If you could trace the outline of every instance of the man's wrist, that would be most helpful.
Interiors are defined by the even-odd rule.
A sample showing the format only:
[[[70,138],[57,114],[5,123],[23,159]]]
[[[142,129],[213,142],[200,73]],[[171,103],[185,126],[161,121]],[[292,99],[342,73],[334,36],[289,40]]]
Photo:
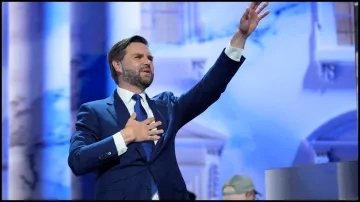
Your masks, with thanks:
[[[231,46],[237,48],[244,49],[245,43],[247,39],[248,36],[244,36],[246,35],[240,33],[239,30],[237,30],[231,40],[230,43]]]
[[[131,129],[129,128],[125,128],[119,132],[121,133],[121,134],[123,138],[126,145],[127,145],[134,141],[134,137]]]

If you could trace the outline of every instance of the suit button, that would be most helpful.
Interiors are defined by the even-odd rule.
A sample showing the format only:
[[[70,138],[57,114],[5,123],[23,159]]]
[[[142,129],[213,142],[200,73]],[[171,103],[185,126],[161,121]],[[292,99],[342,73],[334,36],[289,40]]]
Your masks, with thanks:
[[[109,152],[105,153],[109,156],[111,155],[111,152]]]
[[[146,187],[146,191],[149,192],[150,190],[150,188],[148,187]]]

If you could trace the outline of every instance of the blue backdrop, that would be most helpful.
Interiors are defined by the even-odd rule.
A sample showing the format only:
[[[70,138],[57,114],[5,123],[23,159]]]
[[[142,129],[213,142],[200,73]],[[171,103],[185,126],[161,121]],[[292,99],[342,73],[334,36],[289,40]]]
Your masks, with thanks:
[[[2,186],[2,199],[60,199],[81,198],[84,189],[79,181],[73,178],[67,164],[69,141],[76,112],[80,104],[87,101],[104,98],[112,94],[115,87],[106,62],[106,54],[112,45],[123,38],[137,33],[149,39],[151,51],[155,57],[155,80],[147,92],[150,96],[169,89],[178,95],[184,92],[196,83],[214,62],[222,50],[229,42],[243,12],[250,3],[242,2],[166,2],[162,3],[140,2],[82,3],[57,2],[45,3],[13,3],[2,3]],[[189,190],[195,192],[198,199],[221,199],[221,188],[223,183],[234,174],[245,174],[250,176],[265,200],[265,169],[354,159],[358,159],[357,114],[353,5],[349,3],[285,2],[269,4],[270,15],[261,22],[246,44],[244,55],[247,59],[218,102],[183,128],[178,134],[177,145],[178,160]]]

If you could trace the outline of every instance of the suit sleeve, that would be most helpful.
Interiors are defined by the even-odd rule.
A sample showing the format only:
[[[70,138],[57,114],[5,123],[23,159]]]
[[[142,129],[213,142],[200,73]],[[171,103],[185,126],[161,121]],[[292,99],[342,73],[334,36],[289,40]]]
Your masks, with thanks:
[[[201,80],[192,88],[187,92],[179,97],[177,100],[179,108],[181,119],[181,127],[203,112],[211,105],[218,100],[220,96],[225,90],[228,84],[240,67],[245,60],[244,56],[240,55],[240,61],[236,61],[228,56],[228,50],[223,50],[221,54],[215,63]]]
[[[101,166],[111,159],[118,158],[117,150],[112,135],[104,139],[100,140],[99,135],[100,134],[99,127],[99,122],[95,113],[89,104],[84,104],[80,106],[79,111],[77,115],[77,121],[75,125],[76,129],[75,133],[72,136],[70,142],[70,147],[68,159],[68,163],[73,173],[77,176],[86,174],[98,170]]]

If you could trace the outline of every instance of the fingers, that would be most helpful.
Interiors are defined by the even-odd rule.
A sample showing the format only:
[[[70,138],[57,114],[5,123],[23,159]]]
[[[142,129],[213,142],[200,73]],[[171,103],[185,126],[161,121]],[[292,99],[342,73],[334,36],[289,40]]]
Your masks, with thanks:
[[[151,123],[155,120],[154,117],[151,117],[143,121],[141,121],[147,125]]]
[[[251,5],[250,3],[249,8],[253,8],[255,3],[256,2],[251,2]]]
[[[260,6],[260,8],[255,12],[258,14],[260,14],[264,8],[268,6],[269,4],[269,2],[266,2]]]
[[[148,139],[151,140],[158,140],[162,137],[158,135],[165,133],[163,132],[165,131],[161,129],[159,130],[155,130],[149,131],[149,134]]]
[[[249,7],[250,8],[255,10],[262,2],[252,2]]]
[[[260,21],[271,12],[268,10],[267,11],[260,15],[259,16],[259,21]]]
[[[157,122],[149,124],[150,125],[147,125],[148,130],[151,130],[161,125],[163,123],[161,121],[157,121]]]
[[[162,129],[158,130],[153,130],[149,131],[150,136],[157,136],[164,133],[164,130]]]
[[[129,119],[136,120],[136,114],[137,113],[133,112],[130,117]]]
[[[158,140],[162,137],[155,135],[154,136],[150,136],[149,135],[148,140],[153,141]]]

